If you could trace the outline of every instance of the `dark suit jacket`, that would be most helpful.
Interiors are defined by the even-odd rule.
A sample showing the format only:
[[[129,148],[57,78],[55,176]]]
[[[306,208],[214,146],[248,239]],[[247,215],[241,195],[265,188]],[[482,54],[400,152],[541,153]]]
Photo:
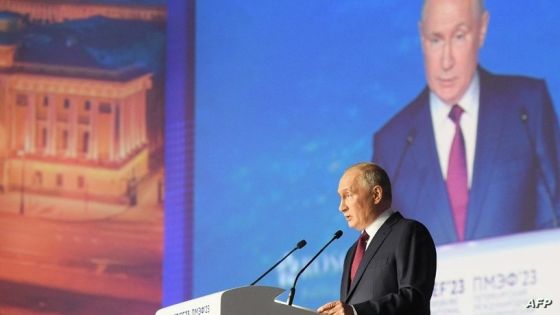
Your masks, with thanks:
[[[496,76],[479,67],[480,87],[480,104],[472,183],[469,193],[465,239],[470,240],[509,234],[554,226],[558,216],[560,200],[560,136],[556,114],[544,81],[518,76]],[[390,174],[393,184],[393,205],[409,218],[418,220],[427,226],[437,244],[456,242],[457,238],[445,183],[439,164],[429,106],[429,91],[426,87],[419,96],[396,115],[374,135],[374,162],[379,164]]]
[[[430,314],[430,300],[434,286],[434,282],[436,271],[436,253],[434,243],[427,229],[419,222],[403,218],[401,214],[397,212],[389,217],[373,238],[364,255],[353,282],[349,283],[349,273],[356,248],[357,242],[348,250],[345,260],[341,285],[341,302],[354,305],[358,315],[393,314],[403,314],[425,315]]]

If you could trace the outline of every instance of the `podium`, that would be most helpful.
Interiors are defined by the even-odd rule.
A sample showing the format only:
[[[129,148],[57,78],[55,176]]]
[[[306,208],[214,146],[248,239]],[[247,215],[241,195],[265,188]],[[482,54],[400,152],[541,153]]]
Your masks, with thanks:
[[[264,286],[247,286],[228,290],[212,294],[166,307],[157,311],[155,315],[261,315],[301,315],[318,314],[313,310],[297,306],[290,306],[283,302],[275,301],[276,297],[285,291],[284,289]]]

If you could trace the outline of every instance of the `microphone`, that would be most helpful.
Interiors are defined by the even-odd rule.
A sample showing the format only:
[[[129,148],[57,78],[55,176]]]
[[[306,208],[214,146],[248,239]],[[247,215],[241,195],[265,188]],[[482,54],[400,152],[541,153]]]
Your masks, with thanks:
[[[391,180],[392,181],[392,185],[395,186],[397,180],[399,175],[402,163],[407,152],[414,140],[415,134],[415,130],[411,128],[408,133],[406,140],[405,146],[401,153],[399,157],[399,159]]]
[[[292,305],[295,295],[295,287],[298,280],[300,276],[315,259],[323,252],[326,247],[330,245],[333,241],[339,238],[343,235],[343,231],[339,230],[335,232],[335,233],[328,243],[322,247],[320,251],[300,270],[295,279],[289,293],[288,301],[288,305]]]
[[[537,156],[537,166],[538,176],[542,179],[549,202],[551,206],[552,220],[553,227],[556,228],[558,227],[558,217],[556,211],[556,206],[550,187],[542,169],[542,166],[538,158],[536,147],[531,136],[528,124],[529,116],[524,106],[520,110],[520,120],[521,120],[530,145],[530,147],[534,156]]]
[[[300,240],[293,249],[264,273],[258,278],[249,285],[253,286],[269,273],[275,268],[288,257],[295,251],[302,248],[306,246],[307,242],[304,240]]]

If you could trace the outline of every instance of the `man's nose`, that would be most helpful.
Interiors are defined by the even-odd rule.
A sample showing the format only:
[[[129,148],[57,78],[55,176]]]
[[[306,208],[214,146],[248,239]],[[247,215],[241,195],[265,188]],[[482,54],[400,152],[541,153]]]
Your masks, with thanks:
[[[342,212],[346,211],[347,209],[347,207],[343,199],[341,199],[340,202],[339,207],[339,211]]]
[[[444,45],[443,50],[441,63],[442,69],[446,71],[451,69],[452,68],[453,68],[455,62],[453,54],[453,51],[451,43],[450,44],[449,42]]]

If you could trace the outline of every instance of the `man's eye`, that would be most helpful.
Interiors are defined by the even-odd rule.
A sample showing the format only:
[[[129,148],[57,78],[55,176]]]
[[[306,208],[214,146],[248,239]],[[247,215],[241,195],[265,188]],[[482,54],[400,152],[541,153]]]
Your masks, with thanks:
[[[458,34],[454,37],[459,40],[461,40],[465,38],[465,34],[461,33]]]
[[[429,40],[432,45],[439,44],[441,40],[438,38],[430,38],[430,40]]]

